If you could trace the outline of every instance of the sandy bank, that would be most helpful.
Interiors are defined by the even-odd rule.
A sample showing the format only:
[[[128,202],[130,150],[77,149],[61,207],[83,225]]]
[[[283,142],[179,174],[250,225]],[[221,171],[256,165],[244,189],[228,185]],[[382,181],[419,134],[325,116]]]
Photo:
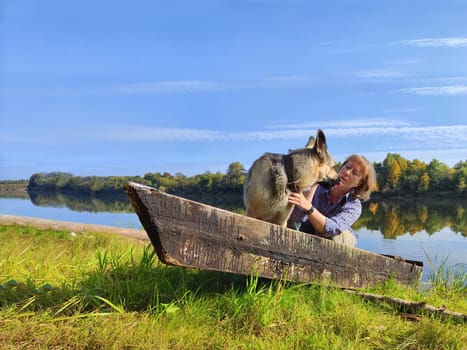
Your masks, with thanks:
[[[9,215],[0,215],[0,224],[5,225],[16,225],[33,227],[39,229],[66,230],[77,233],[103,233],[116,234],[134,239],[145,240],[150,240],[144,230],[140,230],[127,228],[122,228],[109,226],[62,221],[50,220],[32,217]]]

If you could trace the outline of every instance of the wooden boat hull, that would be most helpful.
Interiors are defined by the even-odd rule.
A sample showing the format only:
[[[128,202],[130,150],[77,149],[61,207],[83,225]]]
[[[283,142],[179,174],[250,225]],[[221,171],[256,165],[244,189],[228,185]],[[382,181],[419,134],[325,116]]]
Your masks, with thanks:
[[[390,257],[347,246],[319,237],[290,229],[166,193],[150,187],[130,182],[125,185],[125,189],[137,214],[155,249],[160,260],[164,263],[171,265],[248,275],[255,274],[262,278],[279,279],[300,282],[309,282],[330,283],[342,288],[361,288],[392,278],[405,285],[413,285],[419,281],[423,267],[423,263],[416,261],[407,261],[398,257]]]

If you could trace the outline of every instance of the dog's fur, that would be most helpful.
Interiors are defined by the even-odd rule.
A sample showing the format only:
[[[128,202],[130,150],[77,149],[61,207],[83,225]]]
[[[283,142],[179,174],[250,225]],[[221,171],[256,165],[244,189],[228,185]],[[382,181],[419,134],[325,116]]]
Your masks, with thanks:
[[[327,149],[325,136],[322,130],[318,130],[316,138],[310,137],[307,145],[303,148],[289,151],[287,155],[271,153],[266,153],[254,162],[247,174],[244,185],[244,201],[246,209],[246,215],[252,217],[280,225],[285,227],[294,205],[288,203],[288,197],[291,191],[297,192],[310,187],[318,182],[337,178],[337,173],[333,168],[335,164]]]

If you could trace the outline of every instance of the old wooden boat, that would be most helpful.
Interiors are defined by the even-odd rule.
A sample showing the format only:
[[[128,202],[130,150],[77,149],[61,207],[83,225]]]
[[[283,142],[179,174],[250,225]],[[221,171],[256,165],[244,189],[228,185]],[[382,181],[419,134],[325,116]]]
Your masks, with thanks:
[[[422,262],[405,260],[399,257],[391,257],[345,246],[323,238],[297,231],[173,195],[136,183],[126,183],[125,189],[137,214],[155,249],[159,258],[163,263],[178,266],[219,271],[247,275],[256,275],[263,278],[305,282],[330,283],[342,288],[360,288],[392,278],[405,285],[413,285],[419,281],[423,267]]]

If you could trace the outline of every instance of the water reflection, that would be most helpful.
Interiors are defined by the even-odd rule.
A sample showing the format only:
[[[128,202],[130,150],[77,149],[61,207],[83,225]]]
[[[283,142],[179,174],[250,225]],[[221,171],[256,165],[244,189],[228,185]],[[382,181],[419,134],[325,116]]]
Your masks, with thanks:
[[[37,206],[48,207],[65,207],[78,212],[91,212],[95,213],[100,212],[127,213],[133,212],[133,209],[127,196],[123,192],[121,193],[108,195],[70,195],[53,192],[34,192],[30,191],[29,195],[32,203]]]
[[[463,237],[467,237],[467,210],[466,212],[467,199],[457,197],[451,198],[423,197],[423,199],[417,198],[403,198],[365,202],[362,215],[354,226],[355,230],[366,229],[372,231],[379,231],[385,239],[393,239],[406,234],[413,235],[423,232],[431,235],[441,231],[445,228],[449,228],[452,232],[461,234]],[[69,195],[58,193],[30,192],[30,198],[32,203],[37,206],[50,207],[65,207],[77,212],[91,212],[134,213],[133,208],[123,190],[120,194],[95,196],[87,195]],[[245,213],[241,196],[200,196],[190,196],[190,199],[239,213]]]
[[[423,197],[423,199],[417,198],[409,198],[375,201],[370,202],[365,204],[362,215],[356,225],[356,229],[363,228],[370,230],[380,231],[386,239],[392,239],[405,234],[413,235],[424,231],[430,235],[449,227],[454,233],[458,233],[467,238],[467,212],[465,209],[467,200],[459,197],[449,198]]]
[[[135,212],[128,198],[124,192],[115,194],[85,195],[66,194],[54,192],[37,192],[29,191],[29,196],[33,204],[37,206],[48,207],[65,207],[71,210],[81,212],[108,212],[131,213]],[[242,197],[237,195],[224,195],[216,196],[194,195],[184,196],[186,198],[236,212],[244,212]]]

